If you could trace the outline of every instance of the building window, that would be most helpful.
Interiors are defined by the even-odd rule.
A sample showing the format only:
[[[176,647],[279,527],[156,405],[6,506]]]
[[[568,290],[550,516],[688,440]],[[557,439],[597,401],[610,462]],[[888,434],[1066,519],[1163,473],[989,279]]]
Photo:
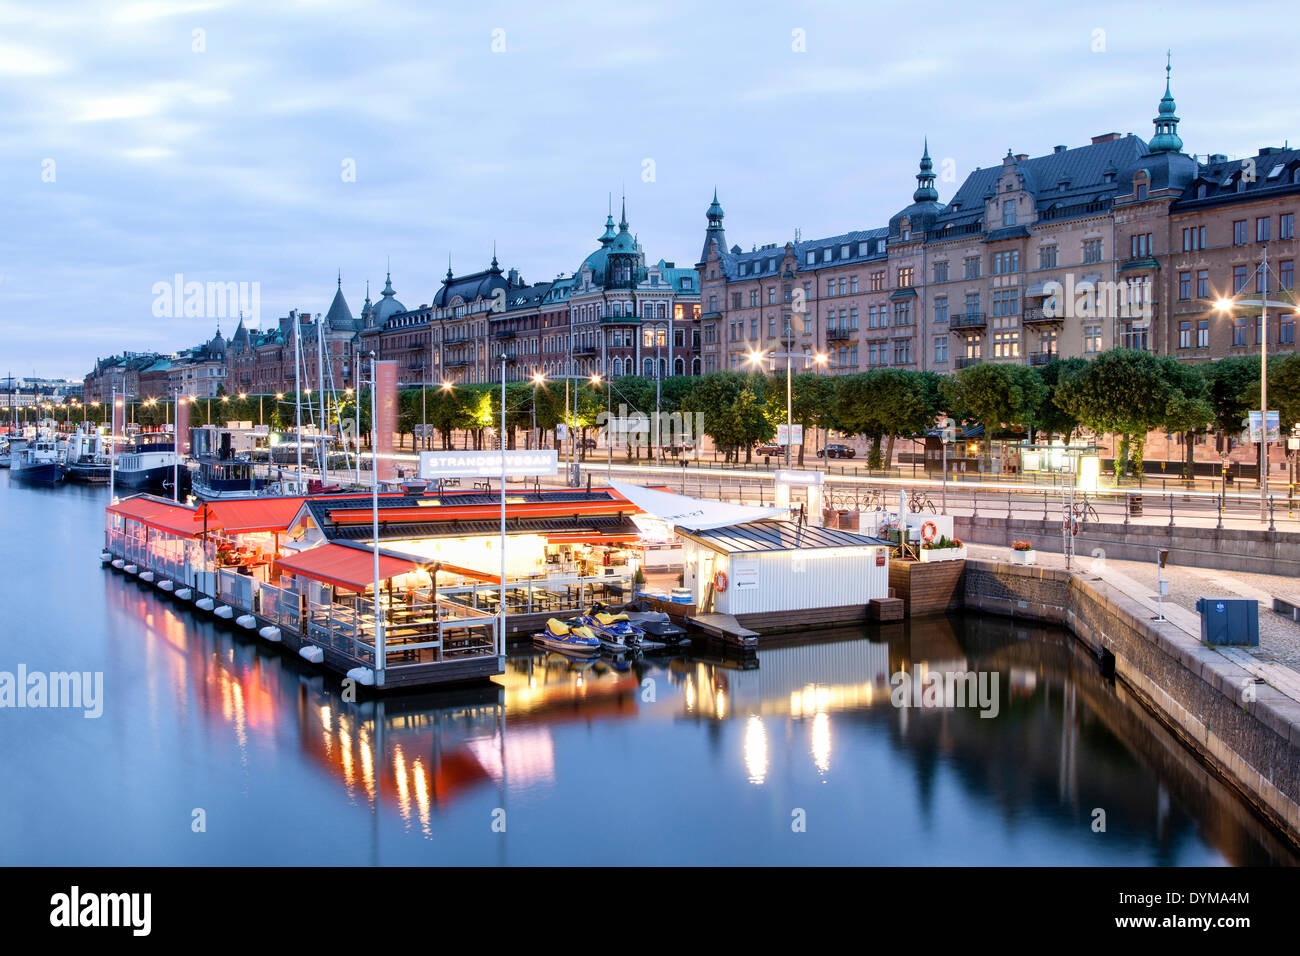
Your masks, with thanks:
[[[1006,274],[1019,271],[1019,252],[1014,250],[995,253],[993,257],[993,270],[994,274]]]
[[[1178,282],[1178,298],[1181,300],[1187,300],[1191,299],[1192,281],[1191,272],[1180,272]]]
[[[1152,238],[1152,234],[1139,234],[1131,237],[1131,258],[1137,258],[1149,256],[1153,247]]]
[[[1294,260],[1284,260],[1279,263],[1279,288],[1289,290],[1294,288]]]
[[[1102,325],[1085,325],[1083,328],[1083,349],[1086,354],[1094,354],[1099,353],[1102,349]]]
[[[941,336],[936,336],[934,340],[934,361],[938,364],[945,364],[948,360],[948,337],[945,335]]]
[[[1147,184],[1143,183],[1136,186],[1136,199],[1139,201],[1143,201],[1147,199],[1148,193],[1148,188]]]
[[[859,278],[856,274],[850,277],[850,293],[856,294],[859,290]]]
[[[1285,344],[1289,345],[1294,344],[1294,332],[1295,322],[1294,313],[1283,313],[1280,320],[1278,330],[1278,340],[1279,344]]]
[[[1247,345],[1246,336],[1246,317],[1238,316],[1233,317],[1232,338],[1232,345],[1235,347]]]
[[[968,257],[964,259],[965,279],[974,279],[980,277],[980,257],[977,256],[973,257]]]
[[[1016,224],[1016,212],[1017,202],[1013,199],[1003,200],[1002,209],[1003,226],[1011,226]]]
[[[1204,299],[1209,298],[1209,274],[1208,270],[1199,270],[1197,274],[1196,293],[1197,298]]]
[[[948,264],[945,260],[944,262],[936,262],[934,265],[934,282],[939,283],[948,282]]]
[[[1126,323],[1121,332],[1121,342],[1123,348],[1146,351],[1148,347],[1148,330],[1146,326],[1137,327],[1132,323]]]
[[[834,279],[827,279],[826,288],[826,293],[827,297],[832,297],[835,295],[836,283]]]
[[[768,295],[767,298],[768,304],[776,304],[776,291],[775,287],[769,287],[767,291]]]
[[[884,289],[885,279],[885,272],[881,271],[877,271],[872,273],[870,277],[870,289],[873,291],[880,291]]]
[[[1058,249],[1056,245],[1048,245],[1040,248],[1040,269],[1049,269],[1056,268]]]
[[[1196,348],[1208,348],[1209,344],[1209,319],[1200,319],[1197,324],[1197,329]]]
[[[1102,262],[1102,239],[1088,239],[1083,241],[1084,257],[1085,264],[1093,264]]]
[[[992,294],[993,302],[993,316],[1015,316],[1018,312],[1018,289],[995,289]]]
[[[1290,239],[1294,238],[1294,213],[1284,213],[1279,216],[1279,239]]]
[[[902,365],[911,363],[911,345],[910,340],[896,340],[894,343],[894,364]]]
[[[816,251],[808,251],[806,254],[806,265],[814,265],[816,261]]]
[[[1019,357],[1020,353],[1019,333],[1014,331],[1002,331],[993,333],[993,357],[998,358],[1012,358]]]
[[[1233,245],[1243,245],[1247,243],[1247,220],[1238,220],[1233,222]]]
[[[1191,347],[1192,336],[1191,321],[1181,321],[1179,324],[1179,348],[1186,349]]]
[[[858,309],[856,306],[849,309],[849,324],[847,327],[856,332],[858,329]]]
[[[900,267],[897,271],[898,288],[904,288],[913,286],[913,268],[910,266],[906,267]]]
[[[980,293],[976,292],[971,292],[965,294],[965,315],[977,315],[980,311]]]
[[[759,305],[758,298],[758,290],[750,290],[750,307],[756,307]]]
[[[1233,267],[1233,293],[1238,293],[1244,290],[1249,280],[1248,269],[1245,265],[1238,265]]]
[[[1205,226],[1183,227],[1182,234],[1182,251],[1187,252],[1198,251],[1204,248],[1205,244]]]
[[[894,313],[894,325],[898,327],[911,326],[910,302],[900,302],[895,304]]]
[[[1256,219],[1256,242],[1266,242],[1270,241],[1271,225],[1271,217],[1261,217]]]
[[[934,308],[934,322],[938,324],[948,323],[948,300],[946,296],[936,297]]]

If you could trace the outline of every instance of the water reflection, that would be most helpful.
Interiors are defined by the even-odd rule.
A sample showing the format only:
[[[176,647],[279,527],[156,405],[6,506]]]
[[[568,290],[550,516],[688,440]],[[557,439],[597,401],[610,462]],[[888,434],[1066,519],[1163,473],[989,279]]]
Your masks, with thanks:
[[[1066,635],[998,620],[955,617],[818,635],[737,659],[703,647],[684,655],[618,663],[517,649],[497,682],[416,696],[349,700],[336,679],[240,635],[212,627],[145,586],[94,566],[96,498],[74,494],[49,501],[82,518],[63,527],[76,561],[14,544],[35,534],[22,510],[0,509],[0,558],[17,570],[0,593],[7,600],[57,576],[79,599],[49,603],[42,630],[14,630],[3,649],[7,663],[104,669],[110,694],[99,722],[10,711],[0,753],[14,780],[0,839],[16,862],[691,863],[1295,863],[1297,855],[1122,690],[1101,679],[1094,662]],[[998,674],[997,718],[943,699],[894,707],[891,677],[968,670]],[[181,824],[195,805],[205,807],[219,832],[201,842]],[[808,810],[808,831],[791,842],[788,816],[794,806]],[[1107,810],[1108,834],[1092,834],[1089,815],[1097,806]],[[595,812],[613,821],[595,838],[584,827]]]

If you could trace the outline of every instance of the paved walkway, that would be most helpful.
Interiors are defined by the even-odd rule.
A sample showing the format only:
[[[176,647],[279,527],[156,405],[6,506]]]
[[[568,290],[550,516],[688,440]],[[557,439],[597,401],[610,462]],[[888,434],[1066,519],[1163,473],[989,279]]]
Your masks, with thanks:
[[[1300,702],[1300,624],[1272,610],[1272,597],[1293,594],[1300,590],[1294,577],[1220,570],[1169,566],[1163,572],[1169,583],[1169,594],[1161,603],[1156,596],[1157,569],[1155,563],[1076,557],[1072,567],[1094,575],[1150,609],[1153,619],[1161,609],[1171,625],[1199,640],[1200,630],[1199,615],[1194,608],[1199,597],[1242,597],[1259,601],[1259,647],[1217,647],[1216,651],[1293,699]],[[968,543],[968,553],[971,558],[1007,560],[1007,547]],[[1063,568],[1066,562],[1062,554],[1038,551],[1035,562],[1046,567]]]

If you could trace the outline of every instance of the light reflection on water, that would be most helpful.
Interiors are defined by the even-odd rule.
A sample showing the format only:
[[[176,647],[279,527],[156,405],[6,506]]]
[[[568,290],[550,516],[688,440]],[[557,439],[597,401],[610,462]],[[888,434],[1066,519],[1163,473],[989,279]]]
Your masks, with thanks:
[[[147,587],[98,567],[103,492],[71,487],[50,491],[0,487],[0,601],[14,623],[0,643],[0,669],[103,670],[106,686],[105,716],[94,721],[66,711],[1,710],[0,754],[12,782],[0,804],[3,863],[1002,863],[1165,864],[1295,862],[1295,854],[1122,692],[1101,680],[1092,661],[1062,633],[1021,629],[999,619],[942,619],[819,636],[741,660],[701,648],[688,655],[616,664],[519,649],[496,682],[407,697],[344,701],[337,678],[201,620]],[[999,717],[982,720],[974,710],[892,706],[890,674],[926,671],[993,670],[1000,676]],[[1097,806],[1107,810],[1108,832],[1095,835],[1088,824]],[[205,811],[207,833],[190,830],[194,809]],[[806,814],[807,831],[792,832],[792,813]]]

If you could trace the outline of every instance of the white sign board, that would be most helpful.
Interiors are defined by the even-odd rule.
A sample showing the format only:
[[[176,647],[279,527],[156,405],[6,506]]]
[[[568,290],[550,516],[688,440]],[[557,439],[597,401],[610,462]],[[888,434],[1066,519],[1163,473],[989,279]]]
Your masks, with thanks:
[[[423,480],[451,477],[498,477],[502,476],[504,455],[504,472],[507,477],[527,477],[558,474],[558,459],[556,449],[539,450],[475,451],[433,451],[421,453],[419,475]]]
[[[778,470],[774,474],[774,479],[777,484],[804,486],[818,486],[822,484],[824,476],[822,472],[818,471]]]
[[[734,577],[734,585],[739,591],[758,588],[758,581],[759,561],[754,558],[748,558],[732,557],[731,566]]]
[[[782,424],[777,426],[776,444],[783,446],[790,444],[799,445],[803,444],[803,426],[799,424],[792,425],[793,433],[793,442],[787,440],[787,432],[791,426]]]

